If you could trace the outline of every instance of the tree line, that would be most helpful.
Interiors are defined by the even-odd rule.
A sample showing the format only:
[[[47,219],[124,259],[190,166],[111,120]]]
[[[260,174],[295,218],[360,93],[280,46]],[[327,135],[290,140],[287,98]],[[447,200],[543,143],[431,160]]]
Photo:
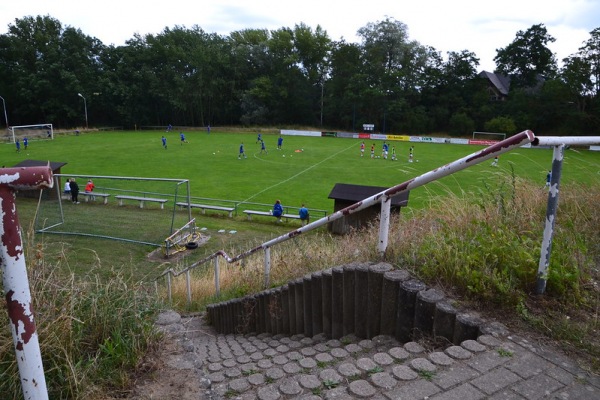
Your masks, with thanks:
[[[517,32],[513,41],[497,51],[495,72],[510,77],[510,91],[504,100],[492,99],[489,81],[478,74],[479,58],[469,50],[449,51],[445,58],[436,49],[409,38],[407,25],[392,18],[367,24],[356,31],[361,42],[333,41],[319,25],[314,29],[302,23],[274,30],[248,29],[233,32],[226,36],[206,32],[198,26],[165,28],[160,34],[135,35],[122,46],[106,45],[76,28],[64,25],[50,16],[26,16],[9,25],[7,33],[0,35],[0,95],[5,101],[10,125],[49,123],[64,128],[85,126],[83,96],[90,126],[119,126],[128,129],[144,126],[297,126],[320,127],[324,130],[360,131],[365,123],[375,124],[378,132],[413,134],[444,132],[455,135],[467,135],[477,130],[513,133],[526,129],[542,134],[581,135],[596,134],[600,125],[600,27],[591,31],[589,39],[564,60],[561,68],[547,45],[555,40],[542,23]]]

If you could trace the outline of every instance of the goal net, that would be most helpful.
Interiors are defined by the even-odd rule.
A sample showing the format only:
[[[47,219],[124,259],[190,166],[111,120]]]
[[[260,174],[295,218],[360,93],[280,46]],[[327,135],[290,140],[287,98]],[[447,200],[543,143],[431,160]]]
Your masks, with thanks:
[[[190,210],[176,203],[189,203],[189,180],[182,179],[100,176],[54,174],[54,188],[43,190],[34,226],[37,233],[86,236],[116,240],[160,247],[165,246],[165,240],[183,227],[189,230],[195,230],[195,225],[190,223],[192,219]],[[71,178],[75,180],[79,188],[78,204],[74,204],[70,194],[65,193],[65,182]],[[91,180],[95,187],[91,193],[85,193],[86,184]]]
[[[484,132],[473,132],[472,137],[473,140],[480,140],[493,141],[491,140],[500,141],[506,139],[506,133]]]
[[[13,126],[9,127],[9,135],[8,140],[14,144],[18,138],[21,142],[24,138],[31,139],[53,139],[54,137],[53,124],[36,124],[38,125],[33,125]]]

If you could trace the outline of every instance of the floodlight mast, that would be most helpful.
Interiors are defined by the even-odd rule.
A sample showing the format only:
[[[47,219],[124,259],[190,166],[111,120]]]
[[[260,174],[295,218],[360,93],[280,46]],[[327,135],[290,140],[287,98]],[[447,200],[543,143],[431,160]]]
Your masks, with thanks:
[[[78,96],[82,98],[84,101],[85,118],[86,124],[86,131],[88,128],[88,120],[87,107],[86,98],[80,93],[78,93]]]
[[[3,97],[1,95],[0,98],[2,100],[3,104],[4,113],[5,119],[7,130],[9,129],[9,125],[7,115],[5,101]]]

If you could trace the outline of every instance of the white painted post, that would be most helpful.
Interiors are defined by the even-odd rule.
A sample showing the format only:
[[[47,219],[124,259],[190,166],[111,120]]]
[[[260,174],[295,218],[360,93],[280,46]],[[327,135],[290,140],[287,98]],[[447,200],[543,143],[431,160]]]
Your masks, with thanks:
[[[188,306],[191,305],[191,286],[190,269],[186,270],[186,279],[187,297],[187,302]]]
[[[215,286],[215,292],[217,297],[221,296],[220,295],[220,275],[219,260],[218,256],[213,259],[214,266]]]
[[[380,219],[379,238],[378,247],[377,249],[380,257],[384,258],[388,243],[389,229],[390,219],[391,201],[391,197],[387,196],[381,196],[381,208]]]
[[[30,167],[26,168],[0,168],[0,236],[2,240],[0,247],[0,264],[2,271],[5,297],[21,383],[24,399],[47,400],[48,396],[37,330],[33,312],[30,290],[23,248],[21,231],[15,204],[15,190],[30,190],[48,188],[52,188],[53,184],[52,173],[49,167]]]
[[[270,281],[271,260],[270,257],[270,247],[265,247],[264,250],[264,280],[265,278],[264,284],[264,288],[268,288]]]

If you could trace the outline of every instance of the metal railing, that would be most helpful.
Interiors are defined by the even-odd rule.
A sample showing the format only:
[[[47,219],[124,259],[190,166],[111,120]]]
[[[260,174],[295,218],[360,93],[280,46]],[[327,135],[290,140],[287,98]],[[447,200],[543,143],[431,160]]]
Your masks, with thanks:
[[[180,271],[176,271],[170,267],[155,279],[167,278],[169,302],[172,298],[171,278],[186,274],[188,292],[187,296],[189,304],[191,302],[190,281],[190,271],[207,263],[213,261],[215,273],[215,295],[220,296],[219,271],[219,258],[223,258],[228,263],[233,263],[243,259],[261,250],[264,250],[264,286],[268,288],[270,280],[271,263],[270,250],[273,246],[296,237],[339,219],[363,210],[376,204],[381,204],[378,250],[379,255],[384,256],[387,248],[390,218],[391,198],[418,187],[460,171],[525,145],[530,144],[534,146],[555,146],[555,151],[551,187],[549,195],[549,213],[554,212],[556,207],[561,164],[557,161],[562,159],[562,150],[557,154],[557,148],[562,148],[566,145],[588,145],[600,143],[600,137],[536,137],[532,131],[526,130],[472,154],[447,164],[395,186],[391,187],[363,200],[317,220],[300,228],[263,243],[242,253],[232,257],[222,250],[216,252],[188,266]],[[538,277],[538,292],[543,294],[550,252],[554,218],[550,213],[547,218]],[[551,201],[553,205],[553,212],[550,205]]]

